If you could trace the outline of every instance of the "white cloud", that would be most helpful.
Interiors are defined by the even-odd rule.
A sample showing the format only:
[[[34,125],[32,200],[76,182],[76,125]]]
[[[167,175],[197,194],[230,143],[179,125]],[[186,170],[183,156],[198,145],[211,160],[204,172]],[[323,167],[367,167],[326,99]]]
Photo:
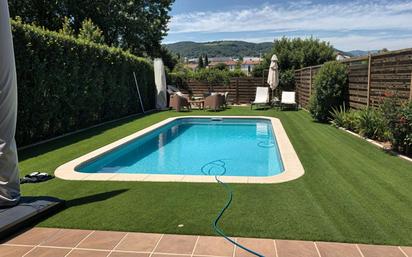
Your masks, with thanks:
[[[412,32],[411,24],[412,18],[412,1],[405,2],[397,1],[385,1],[365,2],[359,1],[328,4],[312,4],[306,0],[282,5],[266,5],[254,8],[215,12],[199,12],[178,14],[172,17],[169,34],[175,37],[180,34],[197,33],[238,33],[248,32],[247,40],[257,42],[261,39],[269,39],[272,33],[272,39],[279,34],[296,31],[303,35],[310,35],[315,33],[323,39],[328,40],[333,44],[348,49],[352,47],[367,49],[379,48],[384,46],[392,48],[403,47],[407,44],[412,45],[411,37],[399,41],[394,38],[386,38],[385,31],[393,35],[398,34],[392,30],[405,31],[411,36]],[[259,32],[256,38],[249,36],[251,32]],[[387,42],[378,42],[384,37]],[[337,32],[344,36],[337,37]],[[262,32],[267,33],[262,36]]]
[[[172,17],[170,25],[170,33],[197,32],[239,32],[243,31],[282,30],[343,30],[366,29],[410,29],[410,23],[412,19],[412,2],[394,2],[387,1],[367,3],[363,2],[349,2],[333,4],[298,4],[294,3],[287,5],[267,5],[257,8],[217,12],[200,12],[179,14]]]

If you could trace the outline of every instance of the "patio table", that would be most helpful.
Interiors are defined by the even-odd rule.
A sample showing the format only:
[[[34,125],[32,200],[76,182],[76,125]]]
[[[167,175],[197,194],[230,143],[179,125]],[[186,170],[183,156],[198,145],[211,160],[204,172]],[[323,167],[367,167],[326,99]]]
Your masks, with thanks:
[[[189,103],[192,107],[195,106],[199,109],[204,109],[204,102],[206,102],[202,99],[198,99],[194,100],[189,100]]]

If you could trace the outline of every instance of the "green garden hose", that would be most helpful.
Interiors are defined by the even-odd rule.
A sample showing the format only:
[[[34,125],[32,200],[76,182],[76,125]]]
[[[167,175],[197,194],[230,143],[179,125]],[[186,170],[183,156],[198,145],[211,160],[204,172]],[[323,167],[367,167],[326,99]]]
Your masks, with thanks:
[[[219,159],[208,163],[201,167],[201,172],[205,175],[214,175],[217,182],[224,187],[228,194],[228,199],[224,207],[223,207],[213,223],[213,227],[216,233],[223,237],[231,243],[248,252],[256,256],[261,257],[265,257],[262,255],[236,242],[227,236],[225,234],[222,229],[219,228],[218,223],[221,218],[230,205],[233,199],[233,190],[229,186],[229,185],[221,181],[218,177],[224,175],[226,172],[226,164],[223,159]],[[212,171],[217,169],[218,170],[216,173]]]

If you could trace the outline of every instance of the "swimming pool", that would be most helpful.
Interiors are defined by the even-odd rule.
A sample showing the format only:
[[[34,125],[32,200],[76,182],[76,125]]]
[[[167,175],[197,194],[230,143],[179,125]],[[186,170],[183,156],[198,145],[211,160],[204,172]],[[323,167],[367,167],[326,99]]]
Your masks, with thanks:
[[[283,172],[283,166],[271,122],[265,119],[208,118],[182,118],[171,122],[154,130],[91,161],[76,167],[76,171],[88,173],[122,173],[155,174],[202,175],[250,176],[271,176]]]
[[[279,119],[271,117],[237,116],[188,116],[186,117],[173,117],[159,122],[66,163],[57,168],[55,172],[56,177],[68,180],[132,181],[165,181],[188,182],[215,182],[214,175],[221,175],[225,182],[242,183],[279,183],[296,179],[304,174],[304,169]]]

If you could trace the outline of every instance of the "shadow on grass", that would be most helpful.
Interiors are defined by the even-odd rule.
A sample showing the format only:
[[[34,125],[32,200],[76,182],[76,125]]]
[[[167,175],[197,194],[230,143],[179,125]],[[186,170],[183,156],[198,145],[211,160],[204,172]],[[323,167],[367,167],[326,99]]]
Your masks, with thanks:
[[[18,151],[19,157],[19,161],[23,161],[30,158],[52,151],[56,149],[70,145],[86,139],[100,134],[108,130],[125,124],[135,120],[136,119],[141,118],[152,114],[148,114],[146,115],[138,115],[117,121],[111,122],[110,123],[88,129],[84,131],[70,135],[42,144]]]
[[[106,200],[117,196],[128,191],[128,189],[120,189],[118,190],[114,190],[112,191],[95,194],[69,200],[68,199],[65,203],[65,209],[86,204],[90,204],[91,203],[104,201]]]

